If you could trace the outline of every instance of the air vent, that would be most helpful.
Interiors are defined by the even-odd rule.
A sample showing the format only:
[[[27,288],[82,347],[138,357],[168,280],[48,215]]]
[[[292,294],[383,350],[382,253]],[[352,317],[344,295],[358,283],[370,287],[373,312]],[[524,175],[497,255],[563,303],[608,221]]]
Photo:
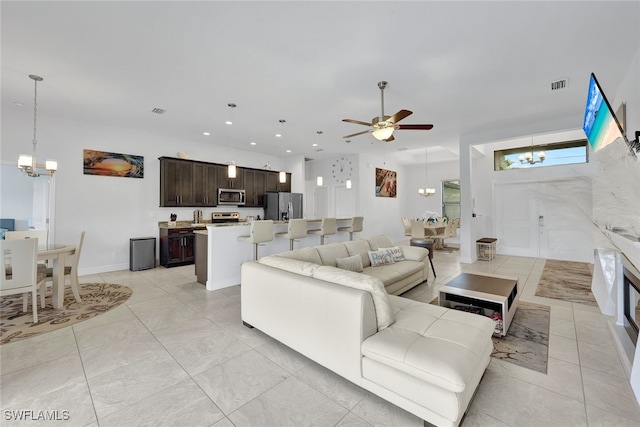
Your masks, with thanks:
[[[152,111],[152,113],[159,114],[163,114],[167,111],[165,109],[159,108],[153,108]]]
[[[568,85],[568,79],[564,78],[566,79],[562,79],[555,81],[551,82],[550,85],[552,91],[563,89],[564,89],[569,86]]]
[[[317,148],[319,149],[315,149],[314,151],[319,152],[321,152],[325,150],[322,148]]]

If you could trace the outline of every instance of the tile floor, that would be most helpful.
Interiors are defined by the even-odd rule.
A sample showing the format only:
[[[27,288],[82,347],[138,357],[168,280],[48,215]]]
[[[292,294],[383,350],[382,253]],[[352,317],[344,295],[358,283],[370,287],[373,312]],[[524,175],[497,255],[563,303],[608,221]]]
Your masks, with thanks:
[[[193,266],[169,269],[161,268],[139,272],[121,271],[82,277],[81,282],[110,282],[130,286],[134,291],[132,298],[123,306],[90,320],[68,328],[0,347],[2,426],[41,425],[33,422],[18,423],[10,420],[13,410],[48,410],[67,420],[53,423],[66,426],[305,426],[421,426],[423,421],[348,382],[256,330],[245,328],[240,321],[240,290],[238,286],[210,293],[194,281]],[[604,316],[592,307],[533,296],[545,261],[531,258],[498,256],[494,261],[460,265],[457,253],[436,252],[434,260],[438,276],[410,291],[411,297],[428,302],[436,296],[438,287],[462,271],[492,272],[518,276],[523,287],[521,300],[551,305],[549,364],[546,375],[493,358],[462,426],[640,426],[640,413],[614,345]]]

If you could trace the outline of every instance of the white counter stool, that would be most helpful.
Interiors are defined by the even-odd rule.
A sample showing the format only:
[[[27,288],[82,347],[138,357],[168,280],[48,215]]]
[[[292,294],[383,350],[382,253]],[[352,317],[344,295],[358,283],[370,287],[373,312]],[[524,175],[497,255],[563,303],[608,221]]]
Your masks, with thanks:
[[[273,220],[254,220],[251,224],[250,235],[238,236],[238,240],[254,244],[254,260],[258,260],[258,244],[268,242],[273,240]]]
[[[275,233],[275,236],[281,238],[286,238],[290,240],[290,250],[294,250],[294,240],[307,237],[307,219],[290,219],[288,222],[288,232],[283,232]]]
[[[322,218],[321,225],[320,229],[309,230],[307,234],[313,234],[320,235],[320,241],[321,245],[324,245],[325,236],[335,234],[337,230],[336,227],[336,219],[334,216],[329,218]]]
[[[362,216],[352,217],[352,222],[350,226],[346,227],[340,227],[336,230],[340,231],[349,232],[349,240],[352,241],[353,239],[353,234],[357,232],[361,232],[363,229],[363,220],[364,218]]]

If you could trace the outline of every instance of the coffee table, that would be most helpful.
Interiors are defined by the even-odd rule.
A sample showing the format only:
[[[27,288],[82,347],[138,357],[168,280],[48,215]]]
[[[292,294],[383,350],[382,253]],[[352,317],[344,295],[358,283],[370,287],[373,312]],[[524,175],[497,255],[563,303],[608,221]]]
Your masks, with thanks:
[[[493,318],[496,323],[495,335],[505,336],[516,311],[519,299],[518,278],[497,275],[462,273],[440,288],[439,293],[439,305],[444,307],[453,308],[457,307]]]

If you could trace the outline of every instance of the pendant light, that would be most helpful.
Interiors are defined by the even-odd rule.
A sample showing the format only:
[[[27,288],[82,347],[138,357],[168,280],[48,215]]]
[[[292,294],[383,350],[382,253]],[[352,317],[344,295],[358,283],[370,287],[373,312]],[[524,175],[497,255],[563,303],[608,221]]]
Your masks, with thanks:
[[[284,170],[284,144],[282,140],[281,143],[281,147],[282,163],[282,167],[280,172],[279,173],[279,182],[282,183],[286,183],[286,173]],[[283,127],[286,120],[284,119],[280,119],[279,122],[281,123],[281,127]],[[278,134],[281,139],[282,135],[283,134]]]
[[[229,163],[227,172],[228,178],[236,178],[237,174],[236,166],[234,160],[231,160],[230,165]],[[225,124],[229,125],[233,125],[233,109],[237,107],[238,106],[234,103],[230,103],[226,105],[231,108],[231,119],[225,122]],[[233,137],[234,133],[232,130],[232,151],[234,142]]]
[[[33,130],[32,155],[22,154],[19,155],[18,164],[18,168],[20,168],[25,175],[32,177],[38,177],[40,174],[37,169],[36,153],[37,141],[37,83],[44,80],[42,77],[35,75],[29,75],[30,79],[34,80],[34,97]],[[51,177],[57,169],[57,161],[53,160],[46,160],[45,165],[45,169]]]
[[[427,156],[428,150],[425,146],[425,186],[423,189],[422,187],[418,189],[418,193],[420,196],[427,197],[435,195],[435,188],[431,188],[426,184],[428,181],[428,158]]]
[[[538,154],[538,160],[535,160],[533,151],[534,147],[533,142],[533,137],[531,137],[531,150],[524,155],[520,155],[519,158],[520,163],[522,164],[526,162],[531,165],[533,165],[537,163],[543,163],[546,158],[546,155],[544,151],[539,151]]]
[[[316,179],[316,185],[319,186],[323,186],[323,177],[320,175],[318,175]],[[320,131],[316,131],[316,132],[318,136],[318,145],[320,145],[320,137],[323,133],[323,131],[319,130]]]

